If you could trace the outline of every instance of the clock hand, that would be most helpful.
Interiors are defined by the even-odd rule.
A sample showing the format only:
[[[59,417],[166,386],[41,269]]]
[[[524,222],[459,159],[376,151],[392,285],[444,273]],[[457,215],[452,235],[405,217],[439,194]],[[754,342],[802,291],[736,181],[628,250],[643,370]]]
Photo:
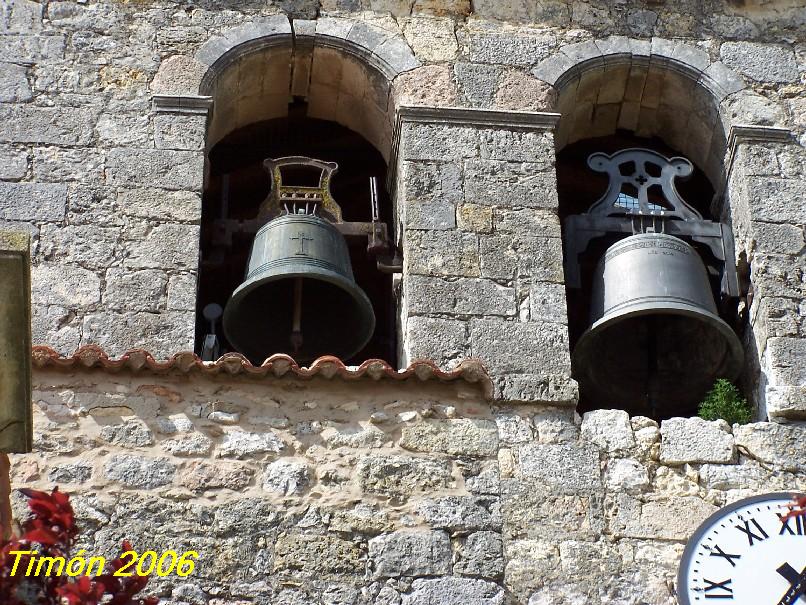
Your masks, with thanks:
[[[777,605],[794,605],[797,600],[802,599],[806,600],[806,568],[799,574],[789,563],[783,563],[776,571],[787,580],[791,585],[785,594],[779,601]]]

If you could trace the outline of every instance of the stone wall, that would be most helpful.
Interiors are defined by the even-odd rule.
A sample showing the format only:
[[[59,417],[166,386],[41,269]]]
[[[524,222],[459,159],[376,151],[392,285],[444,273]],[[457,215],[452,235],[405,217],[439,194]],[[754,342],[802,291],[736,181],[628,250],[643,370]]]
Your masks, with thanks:
[[[661,423],[613,409],[588,413],[581,419],[570,410],[538,405],[490,406],[477,387],[463,382],[365,380],[213,377],[175,371],[171,373],[37,370],[35,374],[35,453],[12,456],[13,485],[49,489],[56,484],[71,494],[83,530],[80,547],[110,558],[124,537],[138,549],[198,550],[202,558],[189,578],[153,578],[150,584],[167,604],[388,605],[623,603],[673,604],[676,567],[684,544],[697,525],[719,506],[758,492],[806,490],[806,463],[802,448],[806,427],[764,423],[730,427],[726,423],[677,418]],[[14,500],[18,518],[26,514],[22,497]]]
[[[111,355],[142,346],[161,358],[192,347],[205,153],[226,130],[254,119],[284,116],[286,92],[308,99],[311,115],[339,121],[368,137],[390,161],[389,189],[396,195],[398,230],[406,262],[403,283],[400,364],[419,355],[450,364],[467,355],[483,356],[493,373],[501,400],[574,404],[577,387],[570,377],[553,162],[557,148],[592,124],[591,134],[605,134],[602,124],[631,107],[626,94],[600,82],[619,80],[624,61],[650,66],[642,104],[661,108],[646,135],[690,132],[711,142],[690,150],[696,161],[702,155],[716,187],[727,192],[718,207],[737,232],[737,254],[750,259],[755,293],[746,383],[756,383],[756,400],[774,417],[803,418],[803,376],[789,369],[804,349],[792,313],[802,301],[803,215],[804,44],[796,34],[806,18],[798,3],[648,3],[407,1],[245,2],[226,10],[204,4],[183,7],[161,2],[41,2],[15,0],[3,6],[0,23],[0,226],[27,229],[34,237],[33,339],[68,354],[83,344],[102,344]],[[767,153],[758,143],[790,137],[775,159],[744,167]],[[754,198],[757,178],[766,178],[765,200]],[[559,140],[552,136],[554,108],[560,110]],[[782,195],[788,212],[768,212]],[[779,224],[786,251],[769,231]],[[411,106],[430,106],[431,114],[407,111]],[[749,124],[758,130],[742,136],[736,128]],[[617,71],[602,71],[615,60]]]

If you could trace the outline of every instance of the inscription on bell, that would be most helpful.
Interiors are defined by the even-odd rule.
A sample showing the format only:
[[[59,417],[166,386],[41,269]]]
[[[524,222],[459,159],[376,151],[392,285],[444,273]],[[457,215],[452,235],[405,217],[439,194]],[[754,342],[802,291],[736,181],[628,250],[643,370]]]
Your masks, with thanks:
[[[290,240],[295,241],[299,241],[299,249],[295,253],[295,255],[300,255],[309,256],[305,249],[305,242],[311,242],[315,239],[305,235],[305,232],[299,231],[297,235],[289,238]]]

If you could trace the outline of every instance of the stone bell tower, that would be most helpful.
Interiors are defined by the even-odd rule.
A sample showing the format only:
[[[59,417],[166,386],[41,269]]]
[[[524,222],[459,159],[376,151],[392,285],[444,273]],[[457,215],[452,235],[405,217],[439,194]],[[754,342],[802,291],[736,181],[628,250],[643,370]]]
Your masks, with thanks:
[[[139,551],[195,550],[201,555],[193,575],[152,577],[147,588],[169,604],[345,605],[676,604],[678,562],[697,525],[720,507],[755,493],[806,490],[804,239],[806,184],[806,53],[803,42],[804,9],[795,2],[668,2],[429,0],[294,0],[227,3],[12,0],[0,10],[0,226],[30,233],[34,451],[12,456],[12,486],[69,492],[88,552],[110,557],[123,537]],[[641,298],[644,284],[697,283],[697,321],[676,326],[661,312],[695,294],[670,290],[651,305],[657,330],[629,324],[608,297],[637,275],[629,300]],[[741,425],[695,417],[702,391],[723,375],[733,378],[753,408],[754,422]],[[324,283],[327,262],[342,267],[341,288],[316,290],[307,279]],[[314,257],[314,227],[338,243]],[[632,255],[650,248],[659,253],[642,274]],[[606,338],[595,322],[613,317],[623,330]],[[18,518],[26,511],[19,492],[11,495]],[[302,349],[322,335],[325,344],[309,355]],[[659,278],[684,266],[685,280]],[[302,262],[300,272],[272,262]],[[254,286],[266,295],[243,301]]]

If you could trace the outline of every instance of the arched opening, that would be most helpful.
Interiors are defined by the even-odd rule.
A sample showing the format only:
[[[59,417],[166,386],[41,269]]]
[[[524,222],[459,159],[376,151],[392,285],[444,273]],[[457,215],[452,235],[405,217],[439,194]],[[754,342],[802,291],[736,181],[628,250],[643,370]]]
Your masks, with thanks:
[[[330,183],[331,196],[341,208],[344,222],[370,224],[373,219],[370,190],[370,176],[377,182],[377,220],[386,224],[392,242],[392,205],[384,188],[391,127],[387,115],[389,83],[385,76],[353,54],[329,47],[304,48],[298,44],[293,47],[266,37],[234,49],[216,61],[201,83],[202,92],[214,98],[212,115],[208,126],[206,179],[203,198],[201,252],[197,304],[196,349],[201,355],[211,327],[203,311],[212,302],[224,307],[235,289],[243,282],[256,232],[259,208],[269,193],[272,180],[263,163],[268,158],[303,156],[339,165]],[[375,314],[375,330],[367,345],[343,362],[356,364],[373,357],[395,364],[397,347],[396,313],[391,274],[379,271],[376,257],[368,253],[367,233],[344,234],[348,247],[352,271],[357,285],[368,297]],[[316,185],[305,180],[313,173],[284,171],[284,179],[290,175],[294,185]],[[236,349],[218,324],[219,354]],[[304,314],[319,306],[326,317],[329,301],[305,299]],[[262,363],[264,355],[248,354],[252,363]],[[318,324],[318,331],[327,330],[327,320]],[[294,354],[292,350],[273,350],[267,354],[278,352]],[[326,348],[320,354],[340,353]]]
[[[581,250],[569,251],[570,217],[585,215],[596,221],[587,211],[607,193],[609,181],[620,176],[593,170],[587,161],[593,153],[612,155],[624,150],[640,148],[654,151],[668,158],[683,156],[695,166],[690,176],[673,180],[680,197],[702,217],[701,224],[718,234],[721,208],[715,194],[721,190],[724,171],[722,166],[726,145],[716,101],[698,81],[698,75],[680,66],[658,66],[634,56],[627,62],[623,56],[582,63],[559,78],[559,105],[562,115],[557,135],[557,167],[558,189],[567,267],[576,264],[576,276],[567,285],[569,332],[575,378],[580,381],[579,412],[604,407],[617,407],[658,419],[696,414],[697,405],[710,385],[692,378],[691,385],[670,394],[658,394],[647,375],[661,372],[648,361],[648,370],[634,371],[643,356],[627,349],[632,346],[647,347],[646,358],[653,357],[658,338],[669,339],[668,325],[679,320],[659,305],[646,318],[615,312],[609,318],[609,335],[595,334],[598,340],[618,334],[624,342],[601,348],[598,360],[577,350],[581,337],[590,339],[592,323],[603,317],[598,303],[602,291],[630,283],[630,276],[604,278],[599,265],[611,245],[636,233],[663,233],[671,218],[653,220],[637,207],[637,188],[623,183],[615,206],[623,206],[623,214],[611,213],[610,223],[600,223],[601,230],[592,229]],[[719,317],[733,330],[740,330],[737,313],[738,289],[725,288],[735,277],[732,243],[728,232],[729,247],[715,237],[702,238],[687,226],[674,235],[693,247],[706,269],[708,294],[715,301]],[[606,368],[609,380],[629,383],[635,375],[642,375],[635,383],[646,382],[645,392],[619,398],[598,385],[586,366],[592,364]],[[649,213],[660,217],[669,214],[670,206],[660,186],[646,188]],[[696,342],[678,346],[663,342],[661,347],[671,358],[684,356],[698,347]],[[658,335],[631,338],[638,328],[651,332],[656,326]],[[714,355],[727,358],[732,347],[727,345]],[[734,336],[728,335],[734,352],[738,347]],[[608,228],[619,221],[623,222],[617,229]],[[666,270],[661,261],[656,270]]]

